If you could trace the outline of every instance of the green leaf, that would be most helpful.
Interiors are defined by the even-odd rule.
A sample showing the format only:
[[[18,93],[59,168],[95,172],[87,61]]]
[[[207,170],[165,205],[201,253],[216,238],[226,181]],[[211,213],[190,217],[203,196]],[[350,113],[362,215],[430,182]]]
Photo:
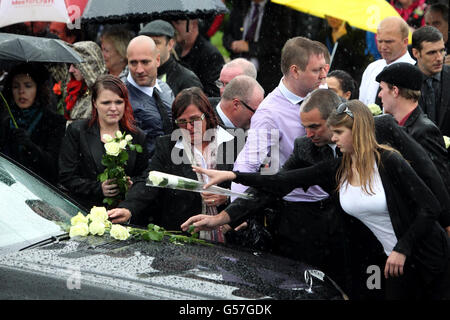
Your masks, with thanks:
[[[135,146],[136,148],[136,152],[141,153],[143,152],[143,148],[139,145],[137,144]]]
[[[104,172],[98,175],[98,180],[101,182],[103,182],[107,180],[108,178],[108,173],[106,169]]]

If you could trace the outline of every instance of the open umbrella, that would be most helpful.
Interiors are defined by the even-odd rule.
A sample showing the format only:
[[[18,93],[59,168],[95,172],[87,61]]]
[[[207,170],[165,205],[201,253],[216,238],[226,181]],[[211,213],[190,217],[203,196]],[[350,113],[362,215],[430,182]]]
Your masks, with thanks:
[[[192,19],[205,17],[222,13],[227,13],[228,10],[221,0],[89,0],[82,14],[82,23],[88,22],[107,23],[125,23],[130,21],[137,22],[144,22],[156,19],[166,19],[166,20],[187,18]]]
[[[394,16],[400,17],[396,10],[385,0],[320,0],[316,1],[306,0],[270,0],[273,2],[279,4],[284,5],[299,11],[322,18],[325,18],[326,15],[334,17],[345,21],[352,26],[364,30],[376,33],[378,24],[387,17]]]
[[[40,1],[10,0],[0,0],[0,27],[2,27],[18,23],[30,21],[52,21],[69,23],[70,21],[67,10],[66,5],[64,0]]]
[[[0,60],[34,62],[52,62],[75,63],[79,63],[83,61],[76,51],[71,48],[63,41],[58,39],[29,36],[4,33],[0,33]]]

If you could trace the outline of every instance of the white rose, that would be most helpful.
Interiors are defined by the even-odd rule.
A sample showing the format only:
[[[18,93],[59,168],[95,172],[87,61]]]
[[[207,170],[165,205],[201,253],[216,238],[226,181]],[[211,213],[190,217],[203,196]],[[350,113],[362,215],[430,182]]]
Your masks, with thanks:
[[[133,138],[130,134],[128,134],[125,136],[125,140],[128,142],[131,142]]]
[[[372,104],[368,104],[368,107],[371,112],[374,116],[381,114],[382,114],[382,110],[381,110],[380,106],[374,103],[370,103]]]
[[[121,139],[123,136],[122,132],[118,131],[117,130],[115,134],[117,138]]]
[[[87,224],[88,222],[88,218],[84,216],[81,212],[77,212],[79,213],[75,216],[71,218],[71,225],[74,226],[78,224],[82,224],[83,223]]]
[[[164,178],[160,172],[154,171],[150,171],[149,174],[149,179],[152,183],[153,185],[158,186],[162,182]]]
[[[129,232],[127,228],[117,224],[113,224],[110,230],[110,236],[118,240],[125,240],[129,238],[130,236]]]
[[[109,218],[105,207],[98,207],[94,206],[91,210],[89,216],[89,218],[92,222],[97,221],[104,223]]]
[[[124,150],[126,148],[127,144],[128,144],[126,140],[121,140],[119,143],[119,147]]]
[[[105,141],[107,143],[113,141],[113,140],[112,136],[108,134],[104,134],[102,137],[104,142]]]
[[[447,136],[443,136],[445,144],[446,149],[448,149],[450,145],[450,138]]]
[[[105,143],[105,149],[107,154],[113,156],[118,156],[118,155],[120,152],[121,151],[119,143],[113,142],[108,142],[110,143]]]
[[[80,223],[78,224],[70,227],[69,235],[71,238],[77,236],[87,236],[89,233],[89,228],[87,223]]]
[[[96,220],[96,221],[91,222],[89,226],[89,232],[93,235],[97,235],[101,236],[104,234],[105,230],[105,224],[100,221]]]

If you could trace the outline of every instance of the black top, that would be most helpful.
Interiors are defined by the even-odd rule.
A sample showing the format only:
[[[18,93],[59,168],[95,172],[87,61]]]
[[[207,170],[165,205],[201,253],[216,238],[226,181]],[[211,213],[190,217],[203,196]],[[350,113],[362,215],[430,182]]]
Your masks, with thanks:
[[[0,150],[29,169],[49,182],[56,183],[58,176],[58,171],[57,167],[59,150],[66,126],[66,121],[64,117],[47,108],[42,108],[42,118],[36,123],[33,132],[19,139],[14,133],[16,129],[12,129],[10,125],[10,116],[5,114],[1,121],[0,134]],[[25,130],[29,128],[22,128]]]
[[[181,57],[181,47],[177,46],[176,49],[182,64],[194,72],[198,77],[203,85],[204,91],[207,96],[219,96],[219,88],[215,85],[215,81],[219,78],[222,67],[225,63],[224,59],[220,51],[207,40],[199,34],[193,46],[186,56]]]
[[[199,87],[203,90],[203,86],[200,81],[200,80],[193,71],[183,66],[178,62],[175,59],[171,54],[170,58],[162,65],[158,68],[158,78],[162,80],[163,75],[166,74],[166,82],[172,90],[175,97],[181,90],[187,88],[194,87]]]
[[[102,158],[105,153],[104,145],[101,140],[99,127],[96,122],[90,128],[88,125],[89,119],[74,121],[68,126],[64,137],[59,160],[59,175],[61,185],[67,189],[70,195],[88,210],[93,206],[104,206],[103,201],[104,197],[101,186],[101,182],[96,178],[106,169],[101,162]],[[125,171],[128,176],[134,181],[138,175],[142,174],[148,164],[148,154],[146,148],[145,135],[140,129],[135,133],[131,132],[127,132],[121,128],[120,130],[127,134],[131,134],[133,138],[132,143],[141,145],[143,149],[142,154],[135,151],[128,150],[129,157]]]

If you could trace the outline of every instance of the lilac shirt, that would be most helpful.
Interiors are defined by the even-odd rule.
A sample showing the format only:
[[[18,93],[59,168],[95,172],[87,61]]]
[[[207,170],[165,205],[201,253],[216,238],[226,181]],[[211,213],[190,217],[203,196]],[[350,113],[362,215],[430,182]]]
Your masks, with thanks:
[[[258,172],[262,163],[266,163],[267,156],[269,153],[271,168],[266,170],[266,174],[275,174],[289,157],[293,151],[294,147],[294,140],[298,137],[304,136],[306,132],[304,128],[301,124],[300,115],[300,106],[298,103],[304,99],[294,94],[287,89],[281,80],[279,86],[270,93],[261,103],[252,118],[247,140],[245,146],[239,154],[235,162],[233,170],[243,172]],[[296,202],[300,201],[311,202],[322,200],[328,197],[327,193],[317,186],[313,186],[306,192],[299,187],[284,197],[284,200]],[[243,192],[248,188],[240,184],[232,183],[231,190],[239,192]]]

